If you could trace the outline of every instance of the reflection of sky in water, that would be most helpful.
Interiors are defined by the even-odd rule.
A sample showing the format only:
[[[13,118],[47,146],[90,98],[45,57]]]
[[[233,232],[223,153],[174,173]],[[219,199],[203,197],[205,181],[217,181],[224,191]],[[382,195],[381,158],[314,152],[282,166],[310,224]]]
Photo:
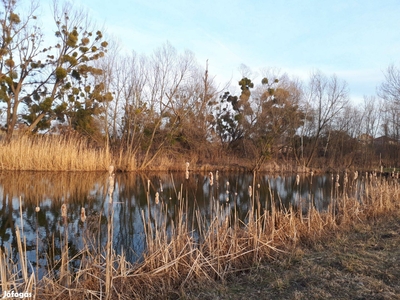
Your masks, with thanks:
[[[5,176],[0,175],[0,246],[11,249],[18,249],[15,237],[15,225],[21,226],[19,203],[19,196],[22,195],[24,232],[27,242],[28,259],[35,265],[36,255],[40,254],[40,263],[44,265],[46,256],[50,253],[53,239],[56,247],[56,259],[61,255],[59,249],[67,234],[71,257],[85,245],[85,235],[100,237],[100,247],[106,245],[107,231],[107,213],[112,206],[114,210],[114,233],[113,237],[114,249],[119,254],[123,248],[128,260],[136,261],[145,248],[145,240],[143,222],[144,215],[146,224],[154,228],[156,224],[170,232],[172,224],[177,222],[177,212],[183,200],[190,205],[184,216],[190,227],[194,222],[193,208],[197,208],[203,218],[210,220],[218,211],[226,218],[237,212],[238,218],[245,220],[252,199],[249,195],[249,186],[253,187],[254,200],[264,208],[271,203],[270,194],[276,204],[297,206],[302,200],[303,209],[307,209],[310,204],[315,206],[319,211],[327,208],[332,193],[330,176],[301,176],[299,185],[296,184],[296,176],[278,176],[260,175],[253,179],[253,175],[248,173],[220,173],[218,181],[214,175],[214,184],[210,187],[208,174],[192,174],[188,180],[184,179],[184,174],[172,173],[143,175],[122,173],[115,176],[115,186],[111,204],[108,197],[108,174],[72,174],[56,174],[30,173],[25,178],[23,173],[12,173]],[[68,206],[68,218],[66,224],[61,216],[61,206],[64,202]],[[80,222],[80,211],[83,206],[86,210],[87,219],[85,223]],[[155,203],[155,192],[159,193],[159,204]],[[38,202],[41,212],[34,212]],[[148,180],[150,180],[150,190],[148,194]],[[163,214],[163,209],[167,210],[167,215]],[[178,201],[178,195],[183,199]],[[17,257],[15,251],[12,256]]]

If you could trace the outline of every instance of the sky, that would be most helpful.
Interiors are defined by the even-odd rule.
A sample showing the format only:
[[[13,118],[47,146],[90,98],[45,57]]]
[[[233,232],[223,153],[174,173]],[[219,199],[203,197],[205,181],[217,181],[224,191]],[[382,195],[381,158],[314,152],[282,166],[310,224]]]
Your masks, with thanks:
[[[88,0],[73,0],[71,5],[87,10],[94,22],[119,41],[120,45],[128,52],[133,50],[138,53],[149,55],[156,49],[168,42],[180,52],[187,50],[194,52],[198,64],[205,66],[207,59],[210,74],[215,76],[215,80],[223,84],[230,80],[235,84],[241,79],[240,67],[243,63],[253,71],[253,82],[258,83],[261,79],[262,69],[271,68],[307,82],[312,71],[318,70],[328,76],[335,74],[338,78],[347,82],[352,102],[362,102],[363,97],[376,95],[376,90],[380,83],[384,81],[384,72],[392,63],[400,68],[400,0],[338,0],[334,1],[316,0],[274,0],[249,0],[245,1],[229,0],[174,0],[168,1],[114,0],[110,1]],[[40,4],[48,7],[51,0],[44,0]]]

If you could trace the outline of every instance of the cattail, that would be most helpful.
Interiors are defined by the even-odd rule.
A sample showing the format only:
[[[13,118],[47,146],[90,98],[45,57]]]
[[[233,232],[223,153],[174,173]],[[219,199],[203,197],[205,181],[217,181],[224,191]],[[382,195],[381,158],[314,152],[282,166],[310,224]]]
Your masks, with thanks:
[[[61,209],[61,215],[62,217],[66,217],[67,215],[67,208],[66,204],[62,204]]]
[[[189,179],[189,162],[186,162],[186,167],[185,178],[188,179]]]
[[[81,221],[84,222],[85,222],[86,218],[85,209],[83,206],[81,209],[81,215],[80,213],[81,217]]]
[[[110,197],[111,198],[112,193],[113,195],[114,187],[114,174],[113,174],[109,176],[109,186],[108,193]],[[110,200],[111,203],[111,199]]]
[[[338,188],[340,186],[339,182],[340,176],[341,175],[337,174],[336,177],[335,187]]]
[[[114,166],[112,165],[110,165],[108,170],[110,177],[114,172]]]

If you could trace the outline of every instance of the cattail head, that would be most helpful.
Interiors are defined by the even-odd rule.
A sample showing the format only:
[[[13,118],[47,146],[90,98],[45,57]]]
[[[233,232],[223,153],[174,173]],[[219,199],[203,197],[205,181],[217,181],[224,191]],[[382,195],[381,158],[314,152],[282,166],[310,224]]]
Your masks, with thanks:
[[[80,217],[82,222],[85,222],[86,219],[85,208],[83,207],[82,206],[81,211]]]
[[[114,166],[112,165],[110,165],[108,170],[110,177],[114,172]]]
[[[66,217],[67,215],[67,208],[66,204],[62,204],[61,209],[61,213],[62,217]]]
[[[108,194],[111,196],[113,194],[114,190],[114,174],[111,174],[109,177],[109,185]]]
[[[187,179],[189,179],[189,162],[186,162],[186,166],[185,177]]]

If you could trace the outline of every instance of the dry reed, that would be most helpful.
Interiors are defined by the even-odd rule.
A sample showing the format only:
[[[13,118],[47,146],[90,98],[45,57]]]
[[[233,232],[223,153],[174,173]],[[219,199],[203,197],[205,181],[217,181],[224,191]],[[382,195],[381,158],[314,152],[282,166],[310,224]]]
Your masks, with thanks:
[[[107,149],[98,149],[90,148],[85,141],[77,138],[66,138],[59,136],[44,135],[40,137],[34,137],[24,136],[13,139],[9,144],[1,140],[0,155],[0,170],[25,170],[48,171],[91,171],[106,170],[110,164],[111,160],[111,155]]]

